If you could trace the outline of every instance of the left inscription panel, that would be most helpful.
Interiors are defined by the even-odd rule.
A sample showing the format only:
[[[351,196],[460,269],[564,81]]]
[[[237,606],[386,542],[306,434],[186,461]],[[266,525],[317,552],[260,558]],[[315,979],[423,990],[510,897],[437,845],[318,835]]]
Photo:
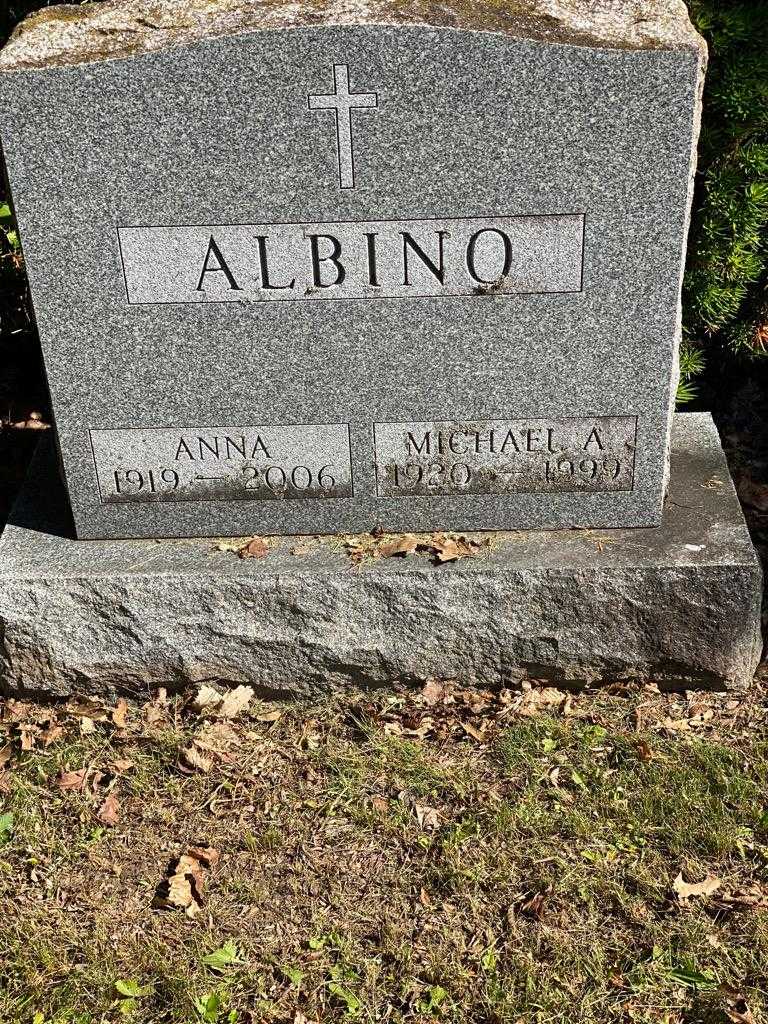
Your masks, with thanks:
[[[92,429],[89,433],[102,504],[156,502],[351,498],[353,491],[348,424],[339,423],[266,426],[237,426],[164,428]]]

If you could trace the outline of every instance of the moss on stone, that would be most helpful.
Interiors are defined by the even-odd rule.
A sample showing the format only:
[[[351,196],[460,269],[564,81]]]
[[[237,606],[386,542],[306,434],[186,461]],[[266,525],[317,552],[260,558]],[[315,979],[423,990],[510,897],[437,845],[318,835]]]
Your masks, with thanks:
[[[319,25],[384,25],[423,26],[490,32],[547,43],[616,49],[698,49],[699,41],[691,26],[682,0],[669,0],[661,9],[655,0],[635,0],[623,11],[607,0],[583,0],[558,16],[544,8],[543,0],[361,0],[265,0],[259,3],[227,0],[106,0],[97,4],[48,7],[24,21],[0,56],[1,70],[53,67],[110,59],[119,59],[242,32],[312,27]]]

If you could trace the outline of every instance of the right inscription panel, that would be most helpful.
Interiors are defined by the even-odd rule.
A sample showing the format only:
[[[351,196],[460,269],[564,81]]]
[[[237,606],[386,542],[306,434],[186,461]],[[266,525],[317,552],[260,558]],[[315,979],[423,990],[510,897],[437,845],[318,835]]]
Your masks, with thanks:
[[[637,418],[633,415],[569,418],[393,423],[374,424],[377,487],[379,497],[431,496],[465,494],[499,494],[519,492],[624,491],[633,489]]]

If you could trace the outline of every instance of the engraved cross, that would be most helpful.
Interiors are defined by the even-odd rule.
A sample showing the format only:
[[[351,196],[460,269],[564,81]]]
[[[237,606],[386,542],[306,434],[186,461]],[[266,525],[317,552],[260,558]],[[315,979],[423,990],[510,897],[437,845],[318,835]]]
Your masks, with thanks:
[[[339,179],[340,189],[351,189],[355,187],[352,130],[352,111],[356,109],[376,108],[379,104],[376,92],[362,93],[350,93],[349,66],[345,64],[335,64],[334,69],[334,94],[308,95],[308,105],[310,110],[331,110],[335,112],[337,140]]]

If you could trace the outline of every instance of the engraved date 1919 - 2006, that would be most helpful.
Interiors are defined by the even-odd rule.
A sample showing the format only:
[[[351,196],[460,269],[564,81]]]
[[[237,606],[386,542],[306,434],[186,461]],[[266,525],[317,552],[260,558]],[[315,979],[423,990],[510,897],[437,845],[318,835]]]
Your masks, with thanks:
[[[377,423],[374,428],[378,495],[385,497],[436,496],[452,494],[499,494],[521,492],[619,491],[632,489],[634,476],[634,455],[637,422],[634,416],[616,417],[572,418],[469,422]]]
[[[102,503],[257,500],[325,498],[345,498],[353,496],[348,425],[342,423],[281,426],[193,428],[185,429],[161,428],[103,429],[90,432]]]

